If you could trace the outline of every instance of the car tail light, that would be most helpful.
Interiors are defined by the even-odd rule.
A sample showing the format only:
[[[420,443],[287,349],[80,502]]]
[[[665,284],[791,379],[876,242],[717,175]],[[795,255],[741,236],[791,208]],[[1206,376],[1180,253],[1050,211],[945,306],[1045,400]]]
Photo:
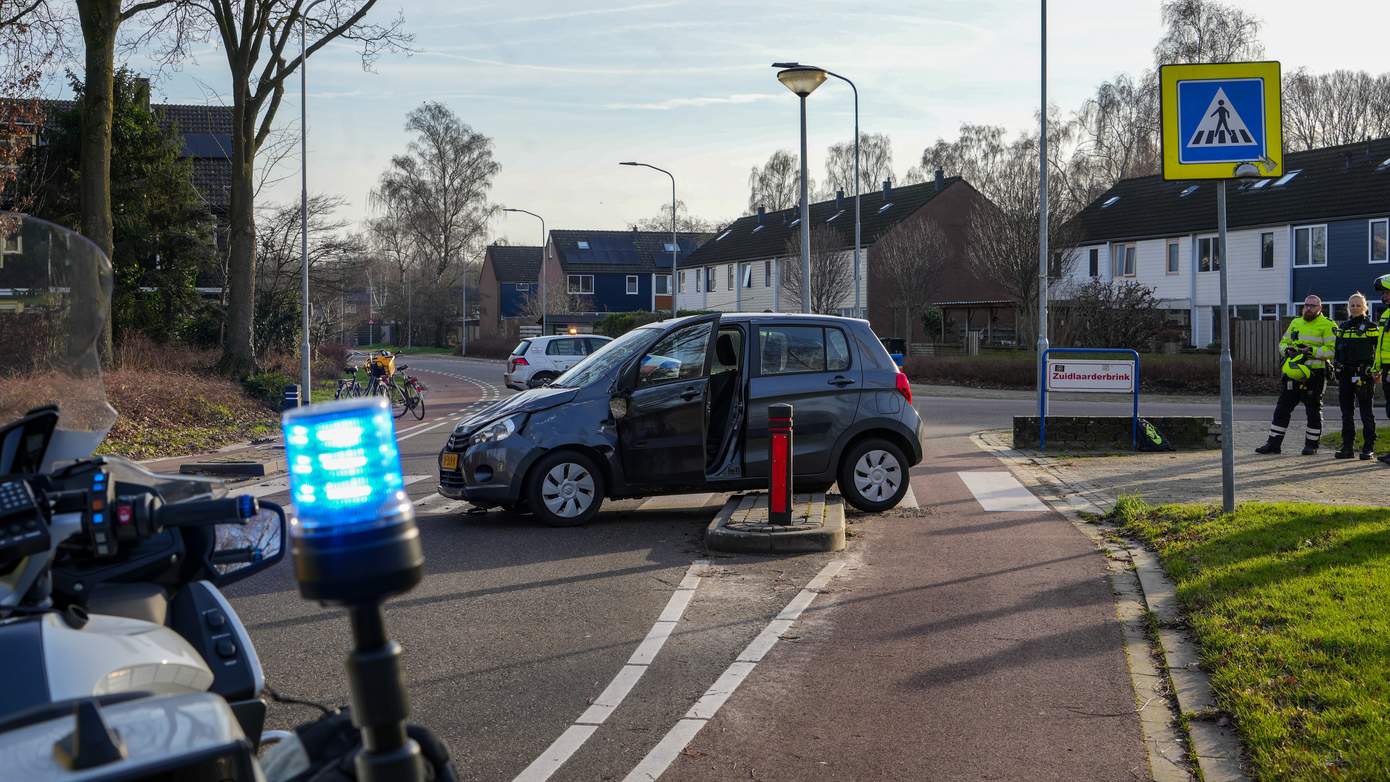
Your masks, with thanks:
[[[518,357],[511,360],[509,371],[514,371],[519,366],[529,366],[529,362],[524,358]]]
[[[912,392],[908,378],[905,373],[899,371],[896,376],[896,390],[902,395],[909,405],[912,404]]]

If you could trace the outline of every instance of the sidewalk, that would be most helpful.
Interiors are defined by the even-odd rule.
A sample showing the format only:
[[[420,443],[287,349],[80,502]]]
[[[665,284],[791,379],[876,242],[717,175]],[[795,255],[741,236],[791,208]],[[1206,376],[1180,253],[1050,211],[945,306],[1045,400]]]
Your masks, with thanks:
[[[1338,460],[1332,457],[1333,448],[1323,447],[1316,456],[1300,456],[1303,441],[1303,427],[1300,421],[1291,426],[1281,456],[1260,456],[1253,449],[1265,442],[1269,423],[1236,421],[1235,480],[1237,501],[1281,501],[1355,505],[1383,505],[1382,483],[1390,476],[1390,469],[1376,461]],[[1069,484],[1084,485],[1112,498],[1134,493],[1151,503],[1221,503],[1221,450],[1164,453],[1148,453],[1113,456],[1070,456],[1064,453],[1027,451],[1029,456],[1046,456],[1050,468]],[[987,435],[994,442],[1010,445],[1011,437],[1007,432],[992,432]],[[1340,424],[1325,416],[1324,431]]]
[[[863,519],[844,570],[694,741],[663,779],[854,780],[1123,780],[1151,778],[1138,714],[1150,704],[1137,702],[1104,555],[1067,520],[1034,500],[1035,510],[986,512],[959,473],[1008,474],[1004,465],[963,436],[929,441],[930,457],[913,471],[913,486],[923,512]]]

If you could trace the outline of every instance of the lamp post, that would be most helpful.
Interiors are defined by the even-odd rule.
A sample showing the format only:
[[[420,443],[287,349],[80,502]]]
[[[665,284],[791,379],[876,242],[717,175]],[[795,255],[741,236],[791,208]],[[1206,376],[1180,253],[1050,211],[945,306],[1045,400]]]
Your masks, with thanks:
[[[1047,336],[1048,326],[1048,263],[1049,233],[1047,117],[1047,1],[1041,0],[1041,68],[1040,155],[1039,169],[1040,173],[1039,270],[1039,329],[1037,341],[1037,366],[1039,410],[1040,423],[1047,414],[1045,403],[1046,367],[1045,355],[1050,343]]]
[[[777,75],[778,80],[800,98],[800,200],[801,250],[801,312],[811,313],[810,256],[809,248],[810,238],[808,184],[806,99],[827,77],[826,72],[817,68],[798,66],[780,70]]]
[[[671,179],[672,187],[671,216],[672,245],[671,262],[671,279],[669,289],[671,300],[671,310],[673,319],[677,317],[678,307],[676,291],[678,271],[677,267],[678,251],[676,213],[677,208],[676,189],[676,180],[671,172],[650,164],[633,161],[624,161],[618,165],[646,167],[664,173]]]
[[[307,231],[307,62],[305,42],[305,18],[309,11],[324,0],[316,0],[301,12],[299,22],[301,89],[301,274],[302,315],[301,382],[300,405],[310,404],[311,394],[310,295],[310,284]]]
[[[861,194],[860,161],[860,142],[858,94],[856,85],[847,77],[825,69],[817,69],[823,71],[826,75],[842,80],[850,86],[853,93],[854,115],[854,185],[855,207],[855,229],[853,267],[854,300],[856,316],[860,316],[861,300],[860,286],[861,262],[861,229],[860,208]],[[783,68],[813,67],[815,66],[804,66],[796,62],[773,63],[772,67]]]
[[[537,214],[523,209],[511,208],[503,208],[502,212],[519,213],[529,215],[539,220],[541,227],[541,263],[539,271],[539,280],[542,316],[542,335],[548,334],[548,300],[546,295],[545,252],[547,244],[545,222],[543,218]]]

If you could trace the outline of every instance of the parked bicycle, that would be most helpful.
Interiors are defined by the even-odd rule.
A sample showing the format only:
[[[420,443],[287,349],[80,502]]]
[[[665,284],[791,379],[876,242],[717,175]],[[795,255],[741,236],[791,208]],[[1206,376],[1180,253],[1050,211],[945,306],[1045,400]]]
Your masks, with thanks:
[[[395,377],[400,386],[404,401],[403,409],[396,413],[396,417],[402,417],[405,411],[409,411],[413,414],[416,420],[422,420],[425,413],[424,392],[428,390],[416,377],[405,374],[406,365],[401,365]]]
[[[358,381],[358,367],[351,366],[344,369],[345,378],[340,378],[335,393],[335,399],[343,399],[359,397],[366,395],[366,390]]]

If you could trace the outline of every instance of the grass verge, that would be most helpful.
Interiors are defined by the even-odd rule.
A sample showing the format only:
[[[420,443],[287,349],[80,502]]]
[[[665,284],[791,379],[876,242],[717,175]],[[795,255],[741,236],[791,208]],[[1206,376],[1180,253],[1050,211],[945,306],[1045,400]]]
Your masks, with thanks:
[[[353,349],[357,351],[366,352],[381,350],[388,350],[394,353],[402,353],[406,355],[419,355],[423,354],[438,355],[453,355],[457,354],[457,349],[452,347],[417,346],[409,347],[380,343],[375,344],[362,345]]]
[[[278,428],[278,414],[265,404],[247,395],[237,383],[211,373],[203,374],[175,371],[119,369],[105,373],[107,399],[120,416],[97,452],[139,459],[202,453],[227,445],[275,435]]]
[[[1218,701],[1235,719],[1258,780],[1390,780],[1390,614],[1383,605],[1390,586],[1390,514],[1383,508],[1284,503],[1248,503],[1227,516],[1211,506],[1175,505],[1151,507],[1131,497],[1116,504],[1112,518],[1158,551],[1194,631]]]

